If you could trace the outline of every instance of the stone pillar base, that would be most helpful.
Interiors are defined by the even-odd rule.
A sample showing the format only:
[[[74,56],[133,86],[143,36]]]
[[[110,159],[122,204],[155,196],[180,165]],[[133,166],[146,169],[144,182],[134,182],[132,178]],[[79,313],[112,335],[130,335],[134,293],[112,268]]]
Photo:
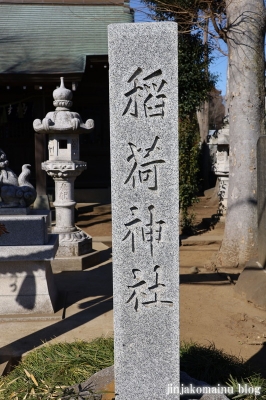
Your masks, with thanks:
[[[92,252],[79,256],[66,257],[62,257],[56,256],[54,260],[51,261],[52,269],[53,273],[58,273],[64,271],[81,271],[95,266],[107,261],[110,261],[111,257],[112,249],[111,247],[107,246],[103,243],[99,242],[95,243],[94,241]]]
[[[92,237],[87,234],[83,231],[77,228],[76,231],[72,232],[59,233],[59,247],[55,257],[74,257],[84,255],[88,253],[92,252]]]
[[[256,307],[261,309],[266,310],[266,295],[265,291],[266,279],[266,270],[255,260],[249,260],[246,264],[244,269],[240,275],[234,287],[234,292],[243,298],[245,298],[249,303],[253,303]]]
[[[0,261],[0,279],[1,283],[0,298],[0,314],[4,315],[11,314],[51,313],[54,313],[54,310],[56,298],[56,293],[50,261]]]

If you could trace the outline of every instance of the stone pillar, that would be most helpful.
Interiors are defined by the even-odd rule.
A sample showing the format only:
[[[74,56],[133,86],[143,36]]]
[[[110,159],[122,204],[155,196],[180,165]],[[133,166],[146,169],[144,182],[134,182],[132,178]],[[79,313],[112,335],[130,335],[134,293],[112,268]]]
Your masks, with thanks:
[[[143,24],[117,24],[109,26],[110,104],[111,132],[111,163],[112,185],[114,319],[115,349],[115,384],[116,398],[120,400],[149,400],[176,399],[176,394],[170,393],[171,385],[179,387],[179,248],[178,151],[178,105],[177,24],[170,22]]]
[[[76,204],[74,200],[74,184],[75,176],[66,176],[65,179],[54,177],[55,187],[55,199],[54,204],[56,211],[56,224],[53,229],[54,233],[71,232],[76,231],[74,216],[74,208]]]

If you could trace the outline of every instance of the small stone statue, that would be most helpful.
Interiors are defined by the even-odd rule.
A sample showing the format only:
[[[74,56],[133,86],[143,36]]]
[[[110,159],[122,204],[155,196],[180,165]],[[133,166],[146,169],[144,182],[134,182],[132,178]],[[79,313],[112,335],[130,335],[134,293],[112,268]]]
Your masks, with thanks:
[[[0,206],[2,208],[18,208],[27,207],[31,205],[35,200],[37,195],[36,191],[29,181],[28,179],[31,172],[29,168],[30,167],[29,163],[22,166],[22,171],[18,178],[14,172],[8,167],[9,163],[6,156],[5,152],[0,148],[0,195],[1,199]]]

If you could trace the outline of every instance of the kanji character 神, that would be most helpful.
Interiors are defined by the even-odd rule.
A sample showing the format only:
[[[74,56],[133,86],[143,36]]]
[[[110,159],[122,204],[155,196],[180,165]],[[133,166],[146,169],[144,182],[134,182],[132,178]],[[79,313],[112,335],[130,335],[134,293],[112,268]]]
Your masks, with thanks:
[[[132,252],[135,252],[136,242],[136,236],[141,238],[142,242],[149,242],[150,244],[151,255],[153,255],[153,250],[154,240],[158,243],[162,240],[162,225],[166,222],[162,220],[154,221],[154,206],[150,205],[148,208],[149,214],[149,222],[145,224],[142,220],[135,215],[137,213],[138,215],[138,207],[134,206],[130,208],[131,212],[134,217],[129,223],[123,224],[127,227],[128,231],[124,238],[122,240],[126,240],[131,234],[132,248]]]

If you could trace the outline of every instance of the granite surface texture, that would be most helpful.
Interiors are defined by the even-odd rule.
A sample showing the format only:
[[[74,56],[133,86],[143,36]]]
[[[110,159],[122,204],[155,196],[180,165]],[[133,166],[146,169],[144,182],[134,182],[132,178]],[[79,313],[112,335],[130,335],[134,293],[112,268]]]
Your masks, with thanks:
[[[55,254],[58,248],[58,235],[54,234],[48,234],[48,241],[46,245],[22,246],[2,246],[0,254],[0,261],[20,261],[51,260],[55,257]]]
[[[60,245],[56,255],[56,257],[72,257],[79,256],[90,253],[92,250],[92,238],[81,230],[77,229],[75,232],[63,234],[59,234]]]
[[[41,245],[45,245],[48,241],[47,228],[48,230],[48,219],[46,215],[32,215],[1,215],[1,223],[3,223],[9,233],[1,236],[0,246],[22,246]]]
[[[48,261],[27,262],[23,261],[9,261],[5,263],[1,262],[0,267],[1,292],[0,299],[0,314],[16,314],[21,313],[25,314],[30,313],[53,313],[56,299],[56,289],[54,283],[50,262]]]
[[[168,384],[179,386],[179,265],[178,216],[179,212],[178,189],[178,103],[177,24],[170,22],[155,23],[115,24],[109,26],[110,104],[113,237],[115,364],[115,382],[116,398],[120,400],[163,400],[166,396]],[[170,400],[177,396],[169,394],[166,398]]]
[[[20,208],[0,208],[0,215],[28,215],[30,211],[30,208],[28,207],[22,207]]]
[[[29,210],[28,215],[18,215],[11,213],[8,215],[1,215],[1,222],[5,227],[8,232],[1,236],[0,267],[0,279],[1,283],[0,300],[0,314],[7,315],[18,314],[47,313],[53,313],[57,294],[55,286],[50,262],[55,256],[58,246],[59,240],[58,235],[47,233],[51,222],[49,210]]]

